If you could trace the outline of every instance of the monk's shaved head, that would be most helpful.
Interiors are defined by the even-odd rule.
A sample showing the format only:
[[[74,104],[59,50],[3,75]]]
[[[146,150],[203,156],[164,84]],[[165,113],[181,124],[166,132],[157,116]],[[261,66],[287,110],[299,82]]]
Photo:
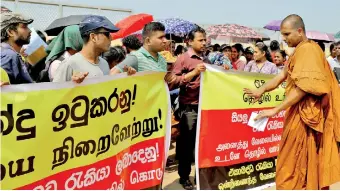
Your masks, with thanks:
[[[282,21],[281,26],[281,27],[288,24],[289,25],[295,29],[296,29],[296,30],[300,28],[303,29],[304,34],[306,32],[305,27],[304,21],[303,20],[300,16],[295,14],[292,14],[288,16]]]
[[[283,40],[287,43],[289,47],[295,47],[301,42],[307,40],[305,26],[303,20],[299,15],[293,14],[288,16],[282,21],[281,25],[281,29],[280,29]]]

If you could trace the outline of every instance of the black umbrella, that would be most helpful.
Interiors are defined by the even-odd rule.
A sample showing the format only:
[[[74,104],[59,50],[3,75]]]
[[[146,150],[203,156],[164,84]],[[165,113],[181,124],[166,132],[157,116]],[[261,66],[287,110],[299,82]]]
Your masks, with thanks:
[[[65,17],[54,20],[46,29],[45,32],[50,36],[56,36],[66,27],[72,25],[77,25],[89,15],[71,15],[66,17]]]

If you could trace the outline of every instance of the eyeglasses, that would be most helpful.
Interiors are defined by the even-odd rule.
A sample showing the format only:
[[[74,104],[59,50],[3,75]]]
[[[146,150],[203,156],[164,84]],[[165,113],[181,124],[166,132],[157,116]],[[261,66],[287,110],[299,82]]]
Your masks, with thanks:
[[[110,32],[106,31],[102,32],[96,32],[96,34],[103,34],[104,35],[108,38],[110,38]]]

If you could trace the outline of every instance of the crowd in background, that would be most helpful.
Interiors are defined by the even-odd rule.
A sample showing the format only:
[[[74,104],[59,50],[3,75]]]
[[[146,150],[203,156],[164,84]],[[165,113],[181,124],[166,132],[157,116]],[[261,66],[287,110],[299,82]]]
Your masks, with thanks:
[[[4,13],[1,18],[1,64],[2,76],[7,75],[9,79],[1,78],[1,85],[47,82],[60,82],[73,81],[80,84],[84,79],[98,77],[106,75],[115,75],[126,71],[130,76],[137,72],[148,71],[166,72],[165,80],[172,91],[175,117],[180,123],[179,127],[180,135],[177,139],[177,158],[179,162],[178,171],[181,183],[185,189],[194,189],[193,184],[189,179],[191,164],[194,160],[194,153],[199,96],[200,78],[200,73],[205,71],[205,64],[211,64],[219,66],[224,69],[275,75],[284,70],[289,58],[285,51],[280,49],[280,44],[276,41],[272,41],[269,47],[261,40],[256,41],[254,45],[245,48],[240,44],[217,44],[211,45],[207,43],[207,38],[204,29],[197,27],[187,35],[187,43],[177,45],[172,41],[166,40],[165,27],[160,22],[152,22],[144,26],[142,34],[143,42],[133,35],[125,37],[122,41],[122,46],[111,46],[112,39],[110,34],[120,30],[105,17],[93,15],[86,18],[78,25],[67,26],[56,38],[49,42],[46,51],[48,56],[33,66],[26,62],[23,46],[29,44],[31,31],[28,26],[33,20],[17,14],[9,13]],[[332,69],[340,67],[340,42],[331,45],[331,54],[328,61]],[[40,33],[41,38],[46,41],[44,34]]]

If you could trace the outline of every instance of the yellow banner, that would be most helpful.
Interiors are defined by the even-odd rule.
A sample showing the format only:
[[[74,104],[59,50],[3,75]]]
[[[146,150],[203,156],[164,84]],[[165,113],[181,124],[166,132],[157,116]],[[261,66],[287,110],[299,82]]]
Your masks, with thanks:
[[[163,79],[165,73],[144,73],[131,77],[125,77],[125,73],[115,78],[110,76],[97,79],[90,79],[79,86],[71,82],[65,83],[48,83],[2,87],[1,102],[1,189],[14,189],[37,181],[60,172],[94,163],[113,156],[135,144],[152,139],[164,137],[170,121],[169,91]]]
[[[253,113],[257,113],[263,110],[275,107],[281,103],[285,96],[284,83],[272,92],[265,93],[257,103],[253,104],[253,100],[244,94],[244,88],[255,89],[259,88],[275,76],[255,73],[232,71],[226,71],[214,66],[207,65],[207,69],[201,77],[200,98],[200,107],[197,131],[196,164],[199,183],[196,189],[227,190],[234,190],[261,189],[271,186],[275,181],[275,174],[276,158],[279,151],[285,111],[281,111],[274,116],[269,118],[263,129],[259,130],[248,125]],[[216,171],[221,172],[216,175]]]
[[[251,99],[243,93],[243,88],[255,89],[261,87],[265,83],[271,80],[275,75],[269,75],[245,72],[223,71],[212,66],[207,66],[208,70],[202,74],[205,76],[202,80],[202,86],[204,87],[204,91],[201,91],[201,100],[204,99],[201,103],[201,110],[217,109],[246,109],[257,108],[274,107],[280,103],[284,98],[284,83],[278,88],[271,92],[265,93],[259,101],[255,104],[251,104]],[[228,95],[226,98],[226,93]]]

